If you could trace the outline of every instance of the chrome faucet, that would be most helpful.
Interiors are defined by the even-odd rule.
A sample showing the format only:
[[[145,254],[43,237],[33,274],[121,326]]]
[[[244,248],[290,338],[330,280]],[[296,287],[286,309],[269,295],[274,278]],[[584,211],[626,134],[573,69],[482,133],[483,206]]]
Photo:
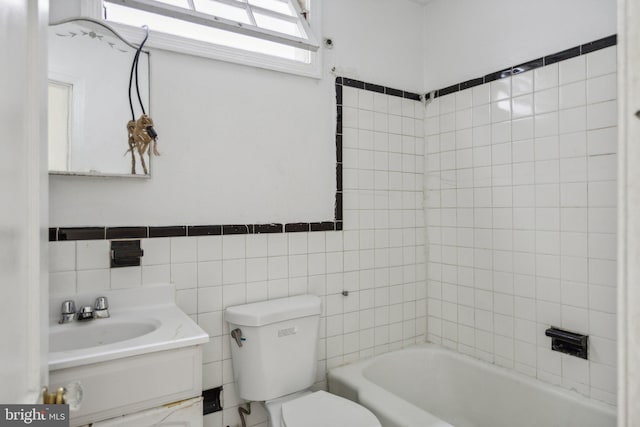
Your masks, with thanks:
[[[61,318],[59,322],[61,324],[68,323],[74,320],[82,321],[95,319],[106,318],[110,318],[108,299],[102,295],[96,299],[93,307],[89,305],[81,307],[77,312],[74,300],[67,300],[62,303],[61,310]]]
[[[94,319],[94,314],[93,307],[91,306],[84,306],[82,307],[81,307],[77,314],[76,319],[79,321],[83,321],[90,320]]]

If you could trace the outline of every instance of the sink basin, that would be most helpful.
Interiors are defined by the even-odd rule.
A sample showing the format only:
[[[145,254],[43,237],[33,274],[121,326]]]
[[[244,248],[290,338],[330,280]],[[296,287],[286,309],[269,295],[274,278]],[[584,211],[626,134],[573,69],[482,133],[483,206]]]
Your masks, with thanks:
[[[49,348],[51,352],[62,352],[106,345],[129,340],[145,335],[152,332],[158,328],[160,322],[149,320],[123,322],[110,319],[98,319],[84,322],[75,322],[71,324],[60,325],[53,328],[49,335]]]
[[[61,302],[69,297],[61,296],[50,301],[49,343],[48,365],[50,371],[75,367],[178,348],[198,345],[208,341],[208,335],[188,316],[177,307],[174,299],[175,291],[172,285],[157,285],[143,288],[103,291],[102,295],[107,296],[110,304],[110,318],[76,321],[58,325]],[[81,305],[94,301],[98,294],[93,293],[77,294],[72,297]]]

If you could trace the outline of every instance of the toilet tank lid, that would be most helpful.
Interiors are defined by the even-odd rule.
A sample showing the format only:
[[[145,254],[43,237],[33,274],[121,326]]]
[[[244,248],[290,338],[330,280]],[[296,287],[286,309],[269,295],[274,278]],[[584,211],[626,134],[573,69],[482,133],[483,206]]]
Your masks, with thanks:
[[[314,295],[298,295],[300,296],[289,297],[254,303],[229,307],[225,311],[225,320],[229,323],[240,326],[263,326],[269,324],[292,319],[316,315],[321,314],[321,299]]]

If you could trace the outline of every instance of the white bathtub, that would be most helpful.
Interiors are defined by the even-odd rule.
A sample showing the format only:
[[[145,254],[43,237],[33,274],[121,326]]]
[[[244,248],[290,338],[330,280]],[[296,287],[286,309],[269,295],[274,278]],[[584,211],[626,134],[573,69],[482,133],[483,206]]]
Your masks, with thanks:
[[[384,427],[614,427],[616,423],[615,408],[592,401],[577,394],[443,348],[432,344],[425,344],[385,354],[349,365],[333,369],[329,373],[329,390],[333,393],[360,403],[369,409],[377,416]]]

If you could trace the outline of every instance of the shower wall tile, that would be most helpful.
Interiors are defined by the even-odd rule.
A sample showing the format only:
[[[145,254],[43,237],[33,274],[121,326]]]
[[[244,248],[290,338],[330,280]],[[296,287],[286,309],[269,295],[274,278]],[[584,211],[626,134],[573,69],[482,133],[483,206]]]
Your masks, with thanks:
[[[56,272],[71,271],[76,269],[76,242],[72,241],[59,241],[49,243],[49,272]]]
[[[616,46],[604,49],[430,100],[426,110],[425,207],[426,222],[428,339],[467,354],[570,389],[599,400],[615,403],[616,277],[616,79]],[[590,335],[589,361],[550,351],[550,340],[543,332],[551,325]],[[465,128],[471,124],[467,134],[454,136],[454,144],[449,130]]]

